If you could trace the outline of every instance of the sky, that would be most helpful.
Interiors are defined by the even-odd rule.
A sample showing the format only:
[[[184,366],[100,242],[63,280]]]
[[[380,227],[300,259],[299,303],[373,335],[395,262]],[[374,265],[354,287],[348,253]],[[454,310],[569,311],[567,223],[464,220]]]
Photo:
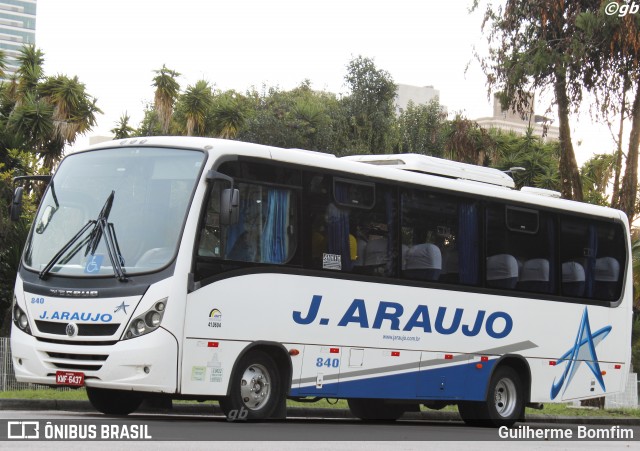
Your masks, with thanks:
[[[440,101],[451,114],[460,112],[470,119],[491,116],[492,107],[487,95],[486,79],[473,55],[475,50],[486,51],[486,41],[481,32],[482,12],[468,13],[471,0],[439,1],[419,0],[190,0],[170,1],[126,0],[37,0],[36,46],[44,52],[46,75],[62,74],[79,77],[104,113],[91,133],[77,140],[76,148],[87,145],[89,136],[108,134],[125,111],[131,117],[130,124],[137,127],[142,118],[144,105],[153,101],[152,72],[164,66],[182,73],[178,80],[182,90],[203,78],[220,90],[234,89],[243,92],[252,87],[261,89],[263,85],[291,89],[308,79],[314,89],[331,91],[338,94],[348,92],[343,80],[348,62],[356,56],[372,57],[378,69],[386,70],[396,83],[420,86],[431,85],[440,92]],[[612,151],[613,145],[608,128],[594,125],[586,113],[571,125],[579,164],[595,153]],[[544,114],[549,104],[538,104],[535,112]]]

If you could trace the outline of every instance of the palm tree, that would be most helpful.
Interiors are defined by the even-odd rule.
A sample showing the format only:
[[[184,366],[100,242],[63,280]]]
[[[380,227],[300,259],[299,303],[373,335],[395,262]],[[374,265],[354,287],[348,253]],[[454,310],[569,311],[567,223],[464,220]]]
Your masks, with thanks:
[[[77,77],[70,78],[63,75],[45,78],[42,66],[44,59],[44,54],[33,46],[25,46],[18,57],[20,66],[10,81],[4,84],[2,92],[2,109],[7,121],[5,129],[8,134],[18,136],[20,143],[19,148],[32,150],[41,157],[44,168],[51,171],[63,155],[65,146],[74,143],[78,135],[85,133],[96,125],[96,115],[103,112],[97,107],[97,100],[87,93],[84,84],[79,81]]]
[[[246,109],[238,99],[238,95],[234,92],[228,92],[216,97],[211,111],[212,115],[212,120],[215,131],[218,137],[229,139],[234,139],[238,134],[245,124],[246,120]]]
[[[114,134],[114,139],[122,139],[130,137],[135,130],[129,125],[130,118],[126,111],[120,118],[118,122],[116,123],[116,127],[109,131]]]
[[[180,102],[186,122],[186,132],[187,136],[193,136],[195,133],[201,136],[205,134],[205,127],[206,119],[213,101],[213,96],[208,82],[204,80],[200,80],[193,86],[188,86],[185,92],[180,98]]]
[[[85,85],[79,81],[77,77],[70,78],[63,75],[58,75],[54,77],[49,77],[38,86],[38,92],[42,99],[51,105],[53,109],[51,118],[54,126],[54,131],[48,142],[43,164],[50,169],[62,158],[65,145],[73,144],[78,136],[87,132],[96,125],[96,114],[103,112],[97,107],[97,100],[86,93]]]
[[[181,74],[173,70],[167,68],[164,64],[162,69],[153,71],[157,74],[153,79],[153,86],[156,88],[154,100],[154,106],[161,124],[161,129],[163,134],[167,134],[169,130],[174,105],[178,96],[180,87],[176,79]]]

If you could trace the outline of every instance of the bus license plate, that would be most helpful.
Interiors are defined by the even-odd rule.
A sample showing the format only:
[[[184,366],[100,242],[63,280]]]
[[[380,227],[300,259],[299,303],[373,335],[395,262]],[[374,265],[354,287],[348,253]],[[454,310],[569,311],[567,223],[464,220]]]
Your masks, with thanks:
[[[84,386],[84,373],[80,372],[60,371],[56,371],[56,384],[60,385],[75,386]]]

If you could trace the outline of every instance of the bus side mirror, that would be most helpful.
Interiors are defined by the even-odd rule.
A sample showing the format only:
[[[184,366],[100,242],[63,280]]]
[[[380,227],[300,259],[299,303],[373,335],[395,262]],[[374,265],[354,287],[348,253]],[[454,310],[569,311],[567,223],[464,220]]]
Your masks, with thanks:
[[[10,219],[15,222],[19,220],[22,212],[23,199],[23,195],[24,187],[17,187],[14,193],[11,205],[10,215]]]
[[[225,225],[229,225],[237,223],[239,219],[239,189],[225,189],[222,191],[221,202],[221,215],[220,222]]]

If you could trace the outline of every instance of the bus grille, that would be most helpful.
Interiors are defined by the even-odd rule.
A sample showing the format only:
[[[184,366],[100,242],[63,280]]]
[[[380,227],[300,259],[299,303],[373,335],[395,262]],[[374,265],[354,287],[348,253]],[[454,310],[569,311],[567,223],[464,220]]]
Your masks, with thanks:
[[[78,330],[78,336],[111,336],[116,333],[120,325],[120,324],[81,324],[77,324]],[[36,320],[35,322],[39,332],[57,335],[66,335],[66,327],[68,323],[60,322],[55,322]]]
[[[47,352],[48,357],[47,361],[58,369],[68,370],[91,371],[97,371],[101,369],[103,364],[107,359],[109,355],[81,354],[76,354],[52,352]]]

